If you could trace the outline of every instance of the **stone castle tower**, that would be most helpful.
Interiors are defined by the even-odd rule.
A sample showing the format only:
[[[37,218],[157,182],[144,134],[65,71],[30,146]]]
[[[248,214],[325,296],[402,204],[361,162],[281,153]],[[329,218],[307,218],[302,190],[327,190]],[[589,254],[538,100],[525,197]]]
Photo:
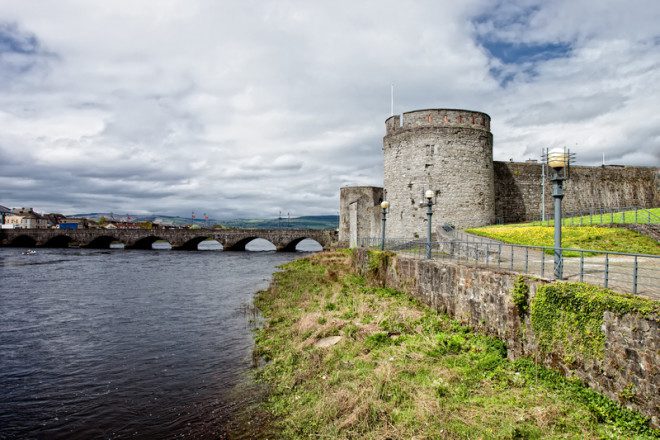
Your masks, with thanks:
[[[539,219],[542,204],[548,212],[552,205],[550,181],[545,179],[545,198],[542,197],[541,164],[535,161],[522,163],[493,161],[493,137],[490,131],[490,116],[481,112],[451,109],[428,109],[408,112],[390,117],[385,121],[386,133],[383,139],[384,169],[384,187],[343,187],[340,193],[340,216],[339,241],[352,246],[360,245],[360,240],[367,238],[379,238],[381,230],[381,215],[380,202],[386,200],[391,204],[387,218],[387,237],[409,239],[426,237],[426,207],[420,207],[426,189],[434,192],[433,222],[435,227],[448,223],[458,228],[474,227],[496,223],[510,223]],[[587,212],[591,209],[616,209],[633,206],[644,208],[660,206],[660,170],[656,167],[633,167],[621,165],[610,165],[601,167],[571,166],[571,176],[565,187],[564,212]]]
[[[420,202],[425,202],[424,192],[429,189],[434,191],[434,224],[450,223],[459,228],[492,224],[495,220],[495,206],[493,160],[493,138],[490,132],[490,117],[484,113],[464,110],[446,109],[430,109],[403,113],[403,119],[397,115],[386,120],[386,134],[383,140],[385,196],[391,206],[388,218],[388,232],[391,237],[425,236],[427,216],[425,207],[419,207]]]

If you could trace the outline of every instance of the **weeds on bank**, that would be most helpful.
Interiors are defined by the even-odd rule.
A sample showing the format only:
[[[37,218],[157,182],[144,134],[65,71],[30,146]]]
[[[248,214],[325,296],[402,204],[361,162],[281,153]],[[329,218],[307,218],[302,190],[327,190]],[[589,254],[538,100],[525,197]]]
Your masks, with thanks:
[[[267,362],[258,372],[258,378],[270,385],[271,394],[266,406],[278,422],[279,436],[286,438],[365,438],[370,439],[403,438],[654,438],[644,418],[619,406],[579,384],[527,361],[510,362],[506,358],[506,348],[501,340],[473,332],[442,314],[438,314],[398,291],[369,285],[349,270],[350,257],[346,252],[320,254],[289,263],[275,276],[271,288],[258,294],[256,302],[267,322],[256,334],[256,350]],[[322,349],[316,342],[330,336],[341,336],[339,343]]]

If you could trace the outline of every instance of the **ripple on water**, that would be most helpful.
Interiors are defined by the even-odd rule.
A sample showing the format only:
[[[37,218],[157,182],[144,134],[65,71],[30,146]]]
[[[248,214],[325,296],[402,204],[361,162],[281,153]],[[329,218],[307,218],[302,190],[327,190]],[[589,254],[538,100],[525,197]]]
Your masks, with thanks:
[[[252,336],[249,322],[255,315],[250,306],[254,292],[265,287],[277,265],[296,257],[290,254],[239,252],[176,252],[39,249],[35,255],[22,255],[22,249],[0,249],[0,390],[0,438],[92,438],[161,437],[222,438],[230,429],[233,437],[250,437],[254,432],[239,430],[248,424],[234,422],[235,413],[258,400],[262,392],[245,380],[252,362]]]

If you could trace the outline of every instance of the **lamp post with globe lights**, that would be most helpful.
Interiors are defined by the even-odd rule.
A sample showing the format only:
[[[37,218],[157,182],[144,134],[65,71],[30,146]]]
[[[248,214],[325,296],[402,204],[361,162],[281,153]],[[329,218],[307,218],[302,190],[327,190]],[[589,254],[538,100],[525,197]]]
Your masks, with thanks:
[[[388,201],[382,201],[380,207],[381,205],[382,213],[382,218],[381,239],[381,250],[385,250],[385,235],[386,219],[387,211],[390,205]]]
[[[563,189],[563,182],[569,178],[571,161],[574,157],[567,148],[554,148],[546,152],[546,159],[548,167],[553,170],[552,178],[553,186],[553,191],[552,195],[554,202],[554,275],[555,279],[559,280],[563,279],[563,260],[561,240],[562,233],[561,229],[562,225],[561,212],[561,203],[564,196]]]

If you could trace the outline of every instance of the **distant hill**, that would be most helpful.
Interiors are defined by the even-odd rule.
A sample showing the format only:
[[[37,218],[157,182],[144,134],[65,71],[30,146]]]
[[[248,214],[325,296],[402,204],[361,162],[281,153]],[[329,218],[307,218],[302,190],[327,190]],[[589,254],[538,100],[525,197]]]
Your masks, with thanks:
[[[244,228],[267,229],[285,228],[300,229],[337,229],[339,218],[337,215],[325,215],[323,216],[305,216],[288,219],[284,218],[280,219],[276,218],[272,219],[246,219],[224,220],[218,222],[221,224],[229,227]]]
[[[337,229],[339,219],[338,215],[322,215],[318,216],[304,216],[287,219],[269,218],[245,219],[231,219],[227,220],[209,219],[207,220],[196,218],[194,223],[203,227],[207,224],[211,226],[219,224],[231,228],[275,229],[279,228],[302,229]],[[105,213],[88,213],[73,215],[69,217],[85,218],[98,221],[102,216],[109,220],[142,222],[145,221],[156,222],[180,226],[189,225],[193,222],[191,218],[187,218],[175,216],[155,215],[142,215]]]

